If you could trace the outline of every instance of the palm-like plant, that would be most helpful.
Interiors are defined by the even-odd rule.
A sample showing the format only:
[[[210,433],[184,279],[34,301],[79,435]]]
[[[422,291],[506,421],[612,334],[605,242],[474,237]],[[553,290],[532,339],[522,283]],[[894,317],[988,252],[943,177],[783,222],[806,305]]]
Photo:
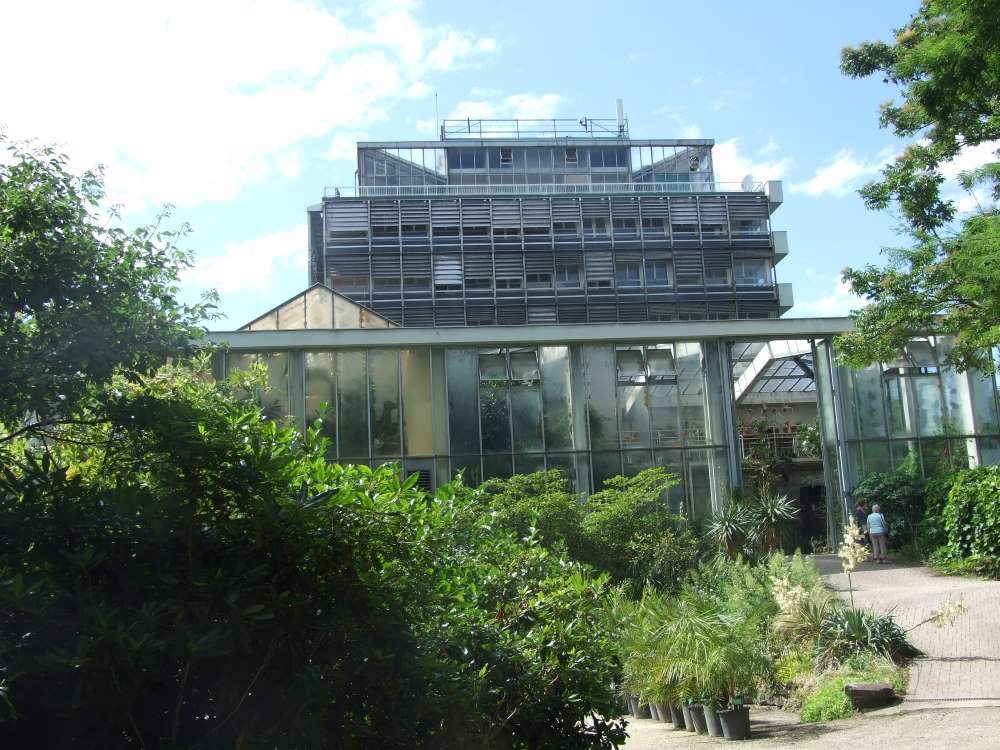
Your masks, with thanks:
[[[724,505],[720,511],[711,517],[706,533],[707,537],[721,548],[728,557],[733,558],[743,552],[752,528],[752,517],[750,511],[744,503],[734,499]]]
[[[794,502],[785,495],[768,494],[760,497],[750,506],[751,524],[750,537],[751,541],[762,546],[767,552],[780,548],[781,532],[784,526],[798,516],[798,509]]]

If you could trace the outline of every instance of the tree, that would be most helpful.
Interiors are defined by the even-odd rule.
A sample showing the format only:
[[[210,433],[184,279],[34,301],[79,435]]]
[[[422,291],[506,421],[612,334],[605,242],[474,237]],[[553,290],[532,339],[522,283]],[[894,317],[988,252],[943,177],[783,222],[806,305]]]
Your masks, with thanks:
[[[889,102],[882,106],[880,122],[903,138],[920,137],[861,192],[867,207],[881,210],[897,204],[914,245],[890,250],[888,267],[847,268],[843,274],[855,293],[869,300],[869,306],[852,313],[855,331],[837,339],[837,348],[848,365],[859,367],[890,358],[916,333],[955,335],[956,347],[946,355],[946,363],[961,370],[973,368],[994,371],[988,348],[1000,345],[1000,215],[995,208],[982,208],[972,216],[959,218],[955,203],[941,192],[945,181],[944,168],[968,148],[990,144],[1000,137],[1000,0],[926,0],[907,25],[897,30],[894,43],[868,42],[843,50],[841,70],[855,79],[881,73],[885,82],[901,88],[903,103]],[[974,196],[976,186],[986,186],[994,201],[1000,199],[1000,160],[960,174],[960,184]]]
[[[191,352],[191,341],[203,331],[197,325],[211,313],[211,295],[191,306],[175,301],[180,271],[191,264],[191,257],[176,245],[187,229],[169,230],[161,226],[162,221],[130,231],[107,225],[99,209],[104,196],[102,172],[89,171],[78,177],[67,170],[66,158],[49,148],[30,148],[7,144],[12,160],[0,166],[0,421],[0,443],[19,431],[44,431],[60,420],[68,420],[97,383],[106,381],[117,367],[143,372],[162,364],[167,358]]]

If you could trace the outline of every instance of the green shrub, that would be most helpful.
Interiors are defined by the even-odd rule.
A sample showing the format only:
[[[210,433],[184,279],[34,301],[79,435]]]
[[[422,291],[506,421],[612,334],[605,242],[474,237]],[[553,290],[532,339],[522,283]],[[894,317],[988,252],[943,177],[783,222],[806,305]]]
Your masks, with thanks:
[[[906,687],[906,672],[887,660],[869,656],[862,656],[848,660],[842,668],[824,673],[805,695],[802,704],[801,718],[802,722],[817,722],[848,718],[855,712],[844,690],[847,684],[856,683],[885,682],[891,684],[897,695],[904,695]]]
[[[617,652],[603,614],[605,583],[565,556],[477,520],[471,491],[452,484],[429,496],[392,466],[375,469],[327,464],[325,443],[314,429],[305,435],[262,416],[258,403],[234,393],[253,394],[253,373],[215,384],[201,374],[174,367],[152,378],[117,379],[107,394],[108,425],[70,427],[60,448],[26,445],[5,453],[0,492],[0,731],[10,747],[193,747],[604,748],[625,738],[613,686],[620,677]]]
[[[486,511],[493,515],[496,523],[523,537],[528,536],[532,528],[537,529],[542,542],[549,547],[562,543],[573,553],[578,549],[582,516],[579,498],[571,489],[566,477],[557,469],[526,474],[520,474],[504,479],[489,479],[480,485],[481,494],[479,498]]]
[[[781,684],[790,684],[798,679],[813,673],[814,669],[814,659],[812,654],[808,649],[797,647],[787,651],[775,662],[775,676]]]
[[[918,655],[919,651],[908,641],[905,633],[890,615],[879,615],[867,609],[831,608],[827,612],[816,641],[816,656],[819,663],[842,662],[850,658],[869,653],[893,659],[908,658]]]
[[[925,484],[915,460],[915,456],[911,453],[901,466],[890,472],[871,472],[854,488],[854,495],[857,500],[866,500],[869,510],[874,504],[878,503],[889,525],[889,542],[894,548],[907,543],[913,543],[916,539],[919,522],[924,516]]]
[[[949,493],[944,515],[949,551],[954,556],[962,558],[974,556],[988,558],[1000,558],[1000,466],[987,466],[965,471],[958,476]]]

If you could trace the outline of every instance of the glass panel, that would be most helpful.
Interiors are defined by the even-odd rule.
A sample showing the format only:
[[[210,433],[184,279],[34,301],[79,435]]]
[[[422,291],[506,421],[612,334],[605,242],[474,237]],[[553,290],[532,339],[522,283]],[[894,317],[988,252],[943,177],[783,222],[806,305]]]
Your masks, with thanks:
[[[618,387],[619,406],[621,415],[621,428],[622,448],[650,447],[650,419],[648,401],[647,387],[643,385],[627,385]]]
[[[611,448],[618,448],[615,390],[615,372],[614,349],[610,346],[583,346],[581,350],[586,387],[586,397],[591,445],[592,449]]]
[[[655,345],[647,348],[646,361],[650,377],[661,378],[669,378],[676,377],[676,364],[674,358],[673,347],[670,345]]]
[[[657,450],[654,454],[654,465],[664,468],[676,477],[678,481],[676,485],[668,489],[666,493],[666,499],[669,504],[671,511],[677,513],[684,507],[685,489],[685,476],[682,451],[676,450],[661,451]]]
[[[903,466],[912,455],[913,465],[919,474],[921,468],[920,457],[916,441],[890,441],[890,452],[894,468],[899,468]]]
[[[622,452],[622,457],[623,475],[628,476],[634,476],[640,472],[653,466],[652,457],[648,450],[635,451],[637,450],[627,450]]]
[[[452,468],[451,472],[452,476],[456,476],[461,472],[464,484],[471,487],[477,486],[482,480],[482,474],[479,455],[455,456],[452,459]]]
[[[941,392],[937,375],[917,377],[913,379],[916,396],[918,423],[918,433],[922,436],[942,435],[944,424],[941,397]]]
[[[513,429],[513,447],[515,451],[540,451],[544,449],[542,433],[542,400],[540,390],[536,387],[514,385],[510,390],[510,395]]]
[[[570,374],[570,356],[568,347],[562,346],[540,347],[539,353],[545,437],[547,450],[573,450],[575,445],[572,423],[571,385]]]
[[[591,458],[593,471],[593,483],[594,491],[598,491],[603,488],[605,480],[621,475],[620,453],[616,452],[596,452],[591,454]]]
[[[886,472],[891,470],[888,447],[885,441],[867,441],[861,444],[861,448],[864,462],[864,473],[867,474],[875,471]]]
[[[638,383],[645,382],[646,370],[641,346],[632,346],[630,347],[618,347],[616,351],[617,374],[618,382]]]
[[[433,455],[433,437],[430,351],[426,349],[413,349],[401,351],[402,397],[404,445],[405,456]]]
[[[547,454],[547,466],[549,470],[558,469],[567,480],[572,488],[576,486],[576,479],[575,458],[573,454]]]
[[[679,445],[681,434],[679,421],[680,413],[678,401],[678,388],[676,384],[668,383],[648,386],[653,447],[661,447]]]
[[[855,405],[858,413],[861,437],[879,437],[887,435],[883,409],[880,373],[877,365],[854,372],[854,377],[856,400]]]
[[[317,351],[315,352],[305,352],[304,360],[305,374],[304,392],[305,404],[305,418],[308,424],[320,418],[325,405],[326,410],[319,433],[333,441],[335,450],[336,430],[336,354],[328,351]]]
[[[713,467],[709,458],[710,451],[704,450],[687,451],[688,467],[688,476],[687,497],[689,512],[693,520],[700,520],[710,514],[713,506],[713,478],[712,473]]]
[[[983,465],[992,465],[1000,463],[1000,439],[996,438],[979,438],[977,442],[980,456],[980,463]]]
[[[707,435],[702,381],[701,354],[700,344],[695,343],[681,343],[676,345],[678,373],[678,383],[681,405],[682,428],[685,441],[690,445],[707,442]]]
[[[366,364],[366,351],[342,351],[337,354],[337,368],[339,397],[340,457],[367,457],[369,449],[368,430],[368,394]]]
[[[274,352],[260,355],[260,360],[266,365],[268,387],[260,396],[263,415],[273,419],[279,419],[289,414],[289,406],[288,355],[284,352]]]
[[[483,457],[483,479],[496,478],[509,478],[512,474],[511,455],[487,455]]]
[[[479,366],[480,380],[487,381],[493,380],[504,381],[508,379],[506,355],[503,350],[487,350],[479,353]]]
[[[545,458],[544,454],[514,454],[514,471],[518,474],[523,474],[532,473],[545,470]]]
[[[906,386],[906,379],[897,375],[891,376],[886,375],[885,384],[890,425],[890,434],[894,436],[908,436],[913,434],[913,422],[910,410],[911,395]]]
[[[304,295],[299,295],[278,309],[278,325],[280,330],[299,330],[306,327],[305,312],[305,299]]]
[[[478,426],[477,386],[478,382],[478,351],[472,350],[448,349],[446,353],[446,373],[450,445],[453,454],[474,450],[478,453],[480,442]]]
[[[531,381],[536,381],[539,377],[539,371],[536,350],[511,350],[510,355],[511,375],[514,380]]]
[[[399,380],[399,355],[398,351],[372,350],[369,353],[369,369],[371,381],[370,406],[370,417],[372,429],[372,455],[381,457],[401,455]]]
[[[480,430],[483,452],[509,451],[511,447],[510,422],[510,413],[508,399],[508,387],[506,383],[482,382],[479,389],[479,404]]]
[[[333,329],[333,302],[331,294],[322,288],[308,290],[306,297],[306,327],[310,329]]]

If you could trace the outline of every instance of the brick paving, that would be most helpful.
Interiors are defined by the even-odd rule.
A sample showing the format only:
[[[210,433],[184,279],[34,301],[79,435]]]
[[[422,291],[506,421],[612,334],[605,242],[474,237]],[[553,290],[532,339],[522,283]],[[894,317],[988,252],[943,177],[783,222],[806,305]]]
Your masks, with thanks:
[[[910,640],[925,654],[913,663],[909,688],[900,710],[939,707],[1000,705],[1000,583],[963,577],[940,576],[919,565],[904,563],[881,565],[862,563],[852,576],[856,604],[883,613],[890,612],[905,629],[928,617],[931,611],[949,598],[963,597],[969,610],[953,624],[939,629],[930,624],[918,627],[909,634]],[[840,560],[832,556],[817,556],[816,560],[828,583],[847,598],[847,577],[840,571]]]

